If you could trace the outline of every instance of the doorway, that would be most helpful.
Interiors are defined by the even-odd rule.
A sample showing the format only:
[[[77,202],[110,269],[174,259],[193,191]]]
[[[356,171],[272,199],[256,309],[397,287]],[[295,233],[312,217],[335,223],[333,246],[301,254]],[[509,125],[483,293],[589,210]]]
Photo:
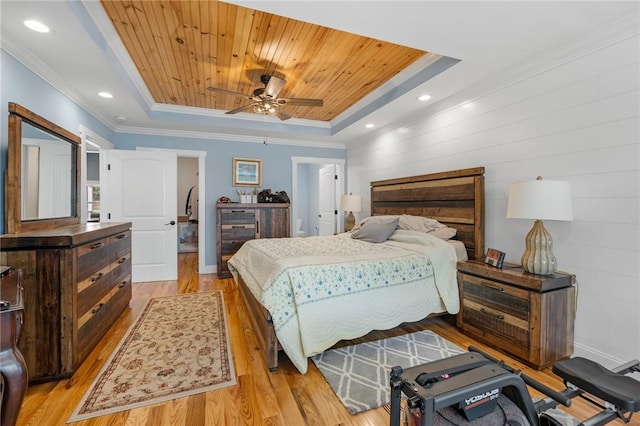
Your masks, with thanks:
[[[334,187],[333,195],[329,194],[326,198],[326,204],[333,204],[333,208],[329,205],[323,208],[334,210],[335,224],[331,225],[336,233],[343,227],[343,219],[341,215],[336,215],[339,197],[344,192],[345,186],[345,159],[306,157],[292,157],[292,199],[291,212],[292,216],[291,225],[291,236],[315,236],[320,235],[320,199],[322,191],[320,181],[320,169],[331,166],[335,169]]]
[[[195,190],[197,190],[197,223],[194,224],[197,226],[197,235],[202,236],[207,235],[207,228],[205,207],[207,202],[206,198],[205,177],[205,160],[207,153],[206,151],[188,150],[179,150],[159,148],[143,147],[137,147],[136,150],[163,151],[168,151],[176,153],[177,158],[185,160],[192,159],[197,162],[197,182]],[[198,274],[204,274],[214,272],[213,270],[208,270],[206,266],[206,238],[198,238],[197,244],[198,260]],[[187,200],[181,200],[178,196],[178,203],[180,205],[177,211],[179,216],[184,214],[185,209],[185,205],[181,204]],[[215,245],[210,249],[215,252]],[[179,248],[176,241],[176,251]]]
[[[91,222],[100,222],[100,149],[114,149],[114,144],[83,126],[80,126],[81,146],[81,154],[82,158],[81,167],[81,206],[80,217],[82,223]]]

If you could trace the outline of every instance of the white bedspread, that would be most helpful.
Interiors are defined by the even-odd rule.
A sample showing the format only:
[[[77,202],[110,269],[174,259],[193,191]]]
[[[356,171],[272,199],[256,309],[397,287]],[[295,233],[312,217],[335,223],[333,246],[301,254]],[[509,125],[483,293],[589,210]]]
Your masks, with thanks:
[[[307,358],[322,352],[340,340],[359,337],[373,330],[394,328],[403,322],[417,321],[432,313],[447,311],[454,314],[460,309],[456,279],[456,256],[454,248],[442,240],[424,233],[398,229],[385,243],[376,244],[350,238],[350,233],[335,236],[279,239],[259,239],[246,242],[227,263],[236,280],[239,273],[257,300],[271,313],[278,339],[284,351],[302,374],[307,371]]]

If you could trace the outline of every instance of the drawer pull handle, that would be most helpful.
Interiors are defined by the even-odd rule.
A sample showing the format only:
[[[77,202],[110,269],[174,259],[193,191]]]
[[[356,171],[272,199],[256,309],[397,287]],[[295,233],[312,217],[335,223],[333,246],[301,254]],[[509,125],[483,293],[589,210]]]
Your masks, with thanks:
[[[231,210],[232,213],[245,213],[245,211],[243,210]]]
[[[91,249],[96,249],[101,247],[105,244],[102,242],[97,242],[99,243],[95,243],[90,246]]]
[[[100,303],[97,307],[92,310],[92,314],[94,314],[94,315],[101,310],[104,305],[104,303]]]
[[[127,283],[127,281],[122,281],[119,285],[118,287],[121,288],[125,287]]]
[[[118,260],[119,265],[120,264],[124,263],[125,262],[127,258],[125,257],[124,257]]]
[[[243,225],[232,225],[232,228],[235,229],[243,229],[246,227]]]
[[[126,237],[126,234],[120,234],[115,237],[118,239],[122,239]]]
[[[480,311],[485,314],[496,318],[500,320],[504,320],[504,316],[505,315],[488,312],[485,308],[481,308]]]
[[[96,276],[91,279],[91,282],[94,283],[101,278],[104,274],[101,272],[96,275]]]

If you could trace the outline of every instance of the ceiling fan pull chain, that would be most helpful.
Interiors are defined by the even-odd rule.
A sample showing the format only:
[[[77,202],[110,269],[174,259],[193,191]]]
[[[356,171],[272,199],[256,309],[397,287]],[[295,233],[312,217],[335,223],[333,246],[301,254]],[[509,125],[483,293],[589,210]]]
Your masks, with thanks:
[[[263,143],[266,147],[267,143],[267,115],[265,114],[263,115],[264,131],[264,138]]]

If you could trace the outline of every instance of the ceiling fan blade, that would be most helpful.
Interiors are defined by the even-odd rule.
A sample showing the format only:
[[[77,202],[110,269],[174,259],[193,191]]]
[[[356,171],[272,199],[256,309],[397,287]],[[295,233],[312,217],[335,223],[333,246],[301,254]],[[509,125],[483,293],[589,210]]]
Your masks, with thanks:
[[[224,113],[226,114],[235,114],[241,112],[246,111],[254,107],[258,103],[252,103],[254,104],[250,104],[231,110]]]
[[[269,97],[273,99],[277,98],[278,95],[284,86],[286,82],[285,80],[275,76],[270,76],[269,80],[266,86],[264,91],[264,95]]]
[[[280,110],[276,110],[275,114],[280,120],[285,121],[283,120],[287,120],[292,117],[291,116]]]
[[[208,87],[207,90],[214,92],[216,92],[229,95],[238,96],[251,99],[251,97],[245,94],[240,93],[227,90],[213,87]]]
[[[307,106],[315,106],[319,107],[323,106],[323,99],[297,98],[282,98],[278,99],[279,104],[280,103],[292,105]]]

